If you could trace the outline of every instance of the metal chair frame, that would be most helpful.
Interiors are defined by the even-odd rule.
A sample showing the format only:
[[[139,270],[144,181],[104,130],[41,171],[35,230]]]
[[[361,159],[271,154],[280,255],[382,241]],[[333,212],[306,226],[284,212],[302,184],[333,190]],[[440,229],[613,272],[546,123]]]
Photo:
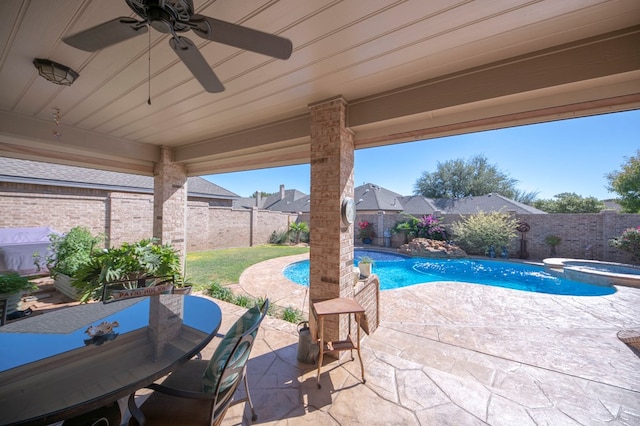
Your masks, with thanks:
[[[229,407],[245,401],[249,403],[252,414],[252,422],[258,419],[250,396],[246,368],[247,362],[260,325],[265,317],[269,307],[269,300],[267,299],[260,309],[261,313],[259,319],[250,329],[246,330],[234,345],[233,349],[226,358],[222,372],[213,392],[197,392],[178,389],[155,383],[146,387],[151,390],[180,398],[207,400],[210,401],[210,422],[215,425],[220,423]],[[146,420],[143,413],[135,402],[135,393],[129,396],[128,404],[129,410],[132,415],[132,419],[142,426],[146,425]],[[232,400],[236,390],[241,381],[245,384],[246,396],[240,399]]]

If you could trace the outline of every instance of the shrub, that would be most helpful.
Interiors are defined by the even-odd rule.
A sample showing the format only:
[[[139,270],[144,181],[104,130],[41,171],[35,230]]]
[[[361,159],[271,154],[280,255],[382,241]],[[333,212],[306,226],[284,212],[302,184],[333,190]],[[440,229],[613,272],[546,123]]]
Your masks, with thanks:
[[[442,241],[446,240],[446,231],[444,227],[440,224],[440,219],[433,216],[434,215],[429,214],[424,216],[416,222],[416,233],[419,238],[426,238],[434,240],[438,240]]]
[[[624,231],[621,236],[610,240],[609,241],[610,246],[617,248],[630,253],[634,259],[640,259],[640,226],[633,228],[629,228]]]
[[[63,235],[53,234],[50,237],[50,253],[46,259],[49,271],[53,277],[60,273],[74,278],[76,273],[81,267],[89,262],[91,255],[94,251],[99,243],[103,241],[102,236],[93,236],[88,228],[79,226],[73,228],[67,233]]]
[[[359,232],[358,233],[358,237],[361,239],[370,238],[374,238],[376,235],[374,228],[373,223],[366,221],[362,221],[358,223]]]
[[[230,288],[224,286],[217,281],[214,281],[203,291],[208,295],[216,299],[231,303],[233,303],[235,299],[234,295]]]
[[[303,317],[303,316],[302,312],[295,308],[293,308],[289,306],[290,307],[286,307],[283,311],[282,318],[285,321],[297,324],[302,321]]]
[[[492,245],[496,249],[504,246],[508,246],[510,241],[517,236],[516,229],[518,225],[518,221],[507,213],[497,212],[488,213],[481,212],[469,216],[453,224],[452,228],[454,235],[454,240],[462,249],[471,254],[485,254]]]
[[[268,243],[281,245],[289,242],[289,233],[288,231],[284,231],[278,232],[274,230],[271,235]]]
[[[558,245],[560,244],[562,240],[561,237],[559,237],[554,235],[550,235],[545,238],[545,243],[553,247]]]
[[[249,307],[250,303],[251,303],[251,299],[249,296],[243,295],[239,295],[235,297],[235,299],[234,304],[238,306],[245,307]]]
[[[38,288],[34,283],[30,282],[28,278],[21,276],[15,272],[8,272],[0,274],[0,294],[12,294],[28,290],[34,290]]]
[[[407,238],[407,240],[417,238],[424,238],[443,241],[447,239],[447,233],[445,228],[440,223],[441,219],[429,214],[430,215],[425,215],[421,218],[417,218],[408,214],[408,219],[397,222],[392,229],[392,232],[397,233],[404,233]]]

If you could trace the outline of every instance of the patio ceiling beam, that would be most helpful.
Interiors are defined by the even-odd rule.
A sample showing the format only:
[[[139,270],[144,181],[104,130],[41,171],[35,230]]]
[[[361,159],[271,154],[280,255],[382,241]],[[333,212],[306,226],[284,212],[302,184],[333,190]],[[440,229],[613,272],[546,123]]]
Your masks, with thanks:
[[[356,133],[356,148],[362,148],[498,128],[601,113],[627,110],[640,107],[640,48],[640,25],[587,39],[457,73],[349,102],[349,125]]]
[[[300,115],[289,119],[276,122],[243,131],[209,139],[175,149],[175,162],[205,161],[221,154],[227,154],[253,148],[259,148],[266,145],[297,139],[303,137],[308,139],[311,120],[309,115]]]
[[[156,146],[98,134],[93,132],[72,127],[65,127],[63,122],[59,127],[61,135],[57,138],[53,132],[58,129],[53,121],[29,117],[14,113],[0,111],[0,156],[4,153],[11,153],[10,157],[31,158],[42,157],[46,152],[46,157],[60,160],[62,164],[84,165],[89,164],[99,166],[107,170],[131,172],[135,171],[148,175],[153,175],[153,163],[158,161],[160,148]]]

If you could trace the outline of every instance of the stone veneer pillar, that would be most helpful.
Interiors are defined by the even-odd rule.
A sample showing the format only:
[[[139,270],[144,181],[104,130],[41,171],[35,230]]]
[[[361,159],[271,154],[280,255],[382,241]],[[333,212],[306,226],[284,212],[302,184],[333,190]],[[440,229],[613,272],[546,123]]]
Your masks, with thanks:
[[[344,196],[353,197],[354,189],[353,181],[354,159],[354,136],[352,131],[346,127],[346,101],[340,97],[310,105],[311,117],[311,143],[310,154],[311,176],[310,227],[310,300],[324,300],[339,297],[353,297],[353,224],[346,226],[341,221],[341,203]],[[343,315],[338,324],[337,318],[326,318],[325,323],[325,338],[332,340],[345,335],[347,327],[347,318]],[[312,330],[316,329],[311,315]]]
[[[180,254],[182,268],[184,268],[186,253],[187,189],[187,177],[184,167],[173,162],[173,152],[170,148],[162,147],[159,162],[154,165],[154,202],[153,235],[163,244],[171,244]]]

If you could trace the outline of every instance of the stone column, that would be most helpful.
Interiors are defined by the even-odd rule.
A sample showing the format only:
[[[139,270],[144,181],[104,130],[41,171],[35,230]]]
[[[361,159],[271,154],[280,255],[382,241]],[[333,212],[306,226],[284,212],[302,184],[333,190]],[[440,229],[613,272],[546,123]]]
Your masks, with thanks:
[[[252,207],[250,214],[250,227],[249,244],[252,248],[256,243],[256,236],[258,229],[258,217],[259,211],[258,207]]]
[[[154,202],[153,235],[160,243],[172,245],[178,252],[181,258],[181,264],[183,268],[186,256],[187,187],[187,177],[184,167],[173,162],[173,152],[170,148],[161,147],[160,163],[155,164],[154,173]]]
[[[353,197],[354,143],[354,133],[346,127],[346,101],[339,97],[311,105],[311,142],[310,153],[311,175],[310,228],[310,300],[324,300],[339,297],[353,297],[353,224],[346,226],[341,221],[341,203],[344,196]],[[328,340],[343,338],[347,327],[345,315],[338,324],[337,318],[326,318],[325,323],[325,335]],[[315,332],[315,325],[311,317],[312,327]]]

